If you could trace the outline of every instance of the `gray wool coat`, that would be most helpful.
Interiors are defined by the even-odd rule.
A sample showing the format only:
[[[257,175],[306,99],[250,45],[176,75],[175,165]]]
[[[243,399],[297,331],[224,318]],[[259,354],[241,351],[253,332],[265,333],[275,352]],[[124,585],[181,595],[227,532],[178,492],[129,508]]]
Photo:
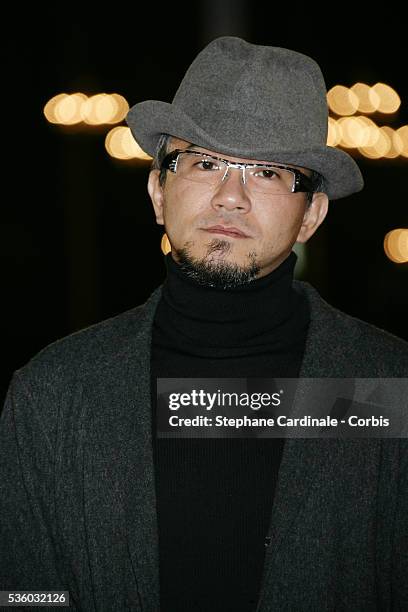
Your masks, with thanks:
[[[144,304],[59,340],[46,347],[13,375],[1,419],[0,450],[1,590],[69,590],[72,610],[111,612],[126,610],[150,612],[159,611],[158,540],[151,431],[150,352],[153,317],[162,292],[159,286]],[[376,439],[288,439],[285,444],[272,513],[258,611],[335,611],[408,610],[408,441],[402,438]],[[311,319],[300,377],[306,379],[297,402],[307,405],[307,377],[408,377],[408,344],[388,333],[345,314],[327,304],[309,283],[294,281],[306,294],[311,306]]]

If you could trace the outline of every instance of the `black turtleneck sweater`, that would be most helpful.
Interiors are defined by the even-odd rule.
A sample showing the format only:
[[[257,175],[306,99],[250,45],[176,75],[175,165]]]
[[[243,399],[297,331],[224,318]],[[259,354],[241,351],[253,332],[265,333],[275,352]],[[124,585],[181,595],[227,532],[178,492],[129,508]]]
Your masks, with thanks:
[[[165,257],[167,275],[153,325],[151,372],[154,452],[159,539],[161,611],[166,612],[220,611],[249,612],[256,609],[264,561],[265,544],[284,440],[269,438],[165,439],[156,437],[156,381],[157,377],[294,378],[299,375],[309,320],[309,311],[306,298],[292,284],[296,255],[293,251],[280,266],[267,275],[241,287],[225,290],[203,286],[185,274],[169,253]]]

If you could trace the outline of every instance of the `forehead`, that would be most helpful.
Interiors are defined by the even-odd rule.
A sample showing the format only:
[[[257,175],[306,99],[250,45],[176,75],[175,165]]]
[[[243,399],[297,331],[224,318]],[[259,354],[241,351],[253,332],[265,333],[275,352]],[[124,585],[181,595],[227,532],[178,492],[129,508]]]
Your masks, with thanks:
[[[214,156],[223,158],[233,162],[254,163],[259,163],[283,165],[296,169],[301,170],[306,170],[306,168],[287,163],[282,163],[277,160],[262,160],[247,158],[243,158],[224,154],[218,151],[211,150],[204,147],[199,146],[177,138],[173,137],[171,142],[173,146],[170,148],[186,149],[195,150],[209,154]]]

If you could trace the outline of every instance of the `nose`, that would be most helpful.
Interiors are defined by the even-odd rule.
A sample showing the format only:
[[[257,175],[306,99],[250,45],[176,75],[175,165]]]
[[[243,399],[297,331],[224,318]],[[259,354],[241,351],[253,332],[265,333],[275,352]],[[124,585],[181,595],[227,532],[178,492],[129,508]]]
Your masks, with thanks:
[[[216,189],[212,198],[212,206],[217,209],[224,208],[228,210],[237,210],[241,212],[248,212],[251,207],[251,203],[243,183],[243,170],[239,168],[233,168],[229,167],[225,176]]]

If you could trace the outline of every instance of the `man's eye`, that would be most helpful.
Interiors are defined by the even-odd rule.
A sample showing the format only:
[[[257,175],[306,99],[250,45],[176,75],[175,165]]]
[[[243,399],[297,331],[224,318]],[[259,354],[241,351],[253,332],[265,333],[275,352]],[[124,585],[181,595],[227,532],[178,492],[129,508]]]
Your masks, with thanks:
[[[199,168],[199,169],[206,170],[216,170],[218,169],[218,165],[215,163],[211,161],[207,160],[202,160],[196,164]]]
[[[278,177],[278,174],[274,171],[270,169],[262,169],[256,174],[262,178],[268,179],[270,180],[274,178],[275,176]]]

